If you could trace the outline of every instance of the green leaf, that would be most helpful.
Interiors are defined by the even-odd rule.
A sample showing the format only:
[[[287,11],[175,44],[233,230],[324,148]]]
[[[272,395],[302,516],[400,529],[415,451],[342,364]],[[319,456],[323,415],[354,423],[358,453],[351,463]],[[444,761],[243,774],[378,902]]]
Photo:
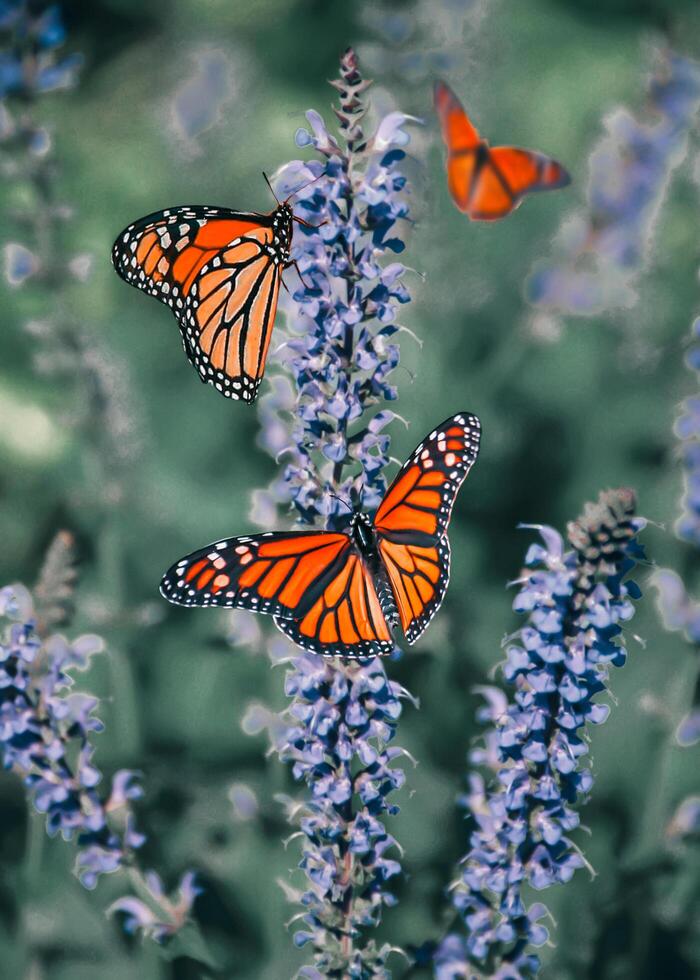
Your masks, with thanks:
[[[162,957],[169,962],[182,957],[187,957],[197,961],[214,970],[219,970],[220,966],[214,958],[198,925],[193,922],[189,922],[166,943],[159,947]]]

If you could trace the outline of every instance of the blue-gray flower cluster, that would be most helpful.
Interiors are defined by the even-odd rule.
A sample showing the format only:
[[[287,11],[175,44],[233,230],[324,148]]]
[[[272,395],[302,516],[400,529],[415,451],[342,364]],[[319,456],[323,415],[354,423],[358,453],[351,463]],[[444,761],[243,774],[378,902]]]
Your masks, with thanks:
[[[66,34],[60,7],[56,4],[38,9],[30,0],[0,0],[0,100],[9,93],[27,99],[46,92],[71,86],[82,63],[82,56],[76,53],[61,57],[57,53],[65,42]]]
[[[392,763],[403,751],[391,745],[401,711],[401,700],[409,695],[396,683],[389,680],[379,660],[340,666],[315,655],[305,654],[296,659],[286,676],[285,693],[293,699],[286,715],[287,726],[277,731],[277,748],[281,758],[291,763],[295,778],[304,780],[310,791],[309,799],[291,808],[304,836],[301,865],[307,880],[305,889],[292,894],[303,907],[302,924],[293,937],[297,945],[313,944],[316,953],[313,970],[302,975],[361,978],[387,976],[385,964],[391,949],[370,941],[359,946],[357,941],[363,931],[378,924],[383,906],[396,902],[385,886],[389,879],[400,873],[398,845],[381,820],[399,810],[389,797],[404,784],[404,772]]]
[[[286,463],[281,479],[256,500],[256,514],[268,524],[279,505],[292,505],[299,522],[341,528],[347,525],[350,506],[375,509],[384,493],[389,441],[385,428],[396,415],[380,405],[397,397],[391,376],[399,361],[397,310],[409,300],[402,263],[382,261],[403,251],[402,230],[408,216],[406,180],[400,169],[408,137],[402,128],[410,118],[394,111],[379,121],[370,137],[363,131],[368,83],[361,77],[354,52],[348,49],[341,61],[340,77],[332,83],[339,95],[337,135],[332,134],[316,111],[306,113],[311,129],[297,132],[297,145],[312,147],[321,159],[285,165],[275,179],[279,195],[294,194],[296,215],[305,222],[296,234],[293,254],[301,280],[288,311],[288,338],[279,355],[294,384],[278,374],[260,406],[264,446],[276,456],[285,454]],[[392,745],[405,691],[389,680],[380,660],[345,662],[305,653],[292,656],[284,687],[291,701],[284,715],[250,723],[251,731],[265,725],[281,758],[292,763],[294,776],[308,786],[308,799],[288,804],[289,821],[299,826],[304,841],[301,864],[307,880],[304,890],[287,889],[290,897],[304,907],[294,942],[313,945],[314,961],[299,974],[307,978],[330,977],[359,979],[389,977],[386,961],[391,949],[366,939],[362,932],[378,923],[383,906],[394,904],[386,883],[400,872],[397,845],[382,819],[398,811],[390,795],[403,784],[404,772],[393,763],[403,750]]]
[[[125,769],[115,772],[108,785],[93,760],[93,736],[105,728],[97,714],[98,698],[75,689],[77,673],[87,670],[92,656],[105,650],[103,640],[93,633],[70,640],[52,627],[66,618],[73,592],[72,541],[64,532],[53,543],[34,594],[18,584],[0,589],[0,750],[4,767],[22,778],[35,809],[46,816],[47,833],[77,843],[75,874],[86,888],[94,889],[102,875],[126,869],[141,897],[126,896],[113,904],[110,911],[125,913],[124,927],[131,932],[138,930],[160,942],[171,936],[186,923],[198,891],[191,871],[183,877],[176,900],[168,899],[155,872],[140,873],[135,854],[147,840],[136,824],[133,803],[144,795],[135,772]]]
[[[31,595],[22,585],[0,589],[0,614],[5,622],[0,651],[0,735],[4,765],[21,775],[37,810],[46,814],[47,831],[52,837],[60,833],[65,840],[77,839],[79,847],[75,870],[84,886],[94,888],[101,874],[115,871],[131,859],[132,852],[143,844],[145,838],[135,827],[131,802],[143,795],[135,773],[124,769],[115,774],[108,794],[101,791],[102,775],[93,763],[92,736],[105,727],[94,713],[99,703],[95,697],[74,690],[75,672],[87,669],[91,657],[105,647],[97,635],[85,635],[71,641],[58,632],[42,636],[37,630],[37,616]]]
[[[696,546],[700,546],[700,392],[685,399],[675,426],[675,434],[680,443],[682,463],[685,471],[685,485],[682,503],[682,514],[676,526],[676,532],[680,538]],[[692,327],[692,344],[686,356],[686,364],[695,374],[696,379],[700,379],[700,318],[696,318]]]
[[[278,194],[295,194],[295,214],[313,227],[298,227],[292,256],[304,281],[293,297],[296,304],[289,319],[290,336],[280,355],[295,384],[292,399],[284,385],[263,400],[264,443],[275,455],[284,452],[289,461],[273,492],[277,502],[292,502],[300,520],[308,524],[320,520],[331,526],[348,515],[344,501],[375,509],[386,487],[384,471],[388,463],[389,435],[383,430],[396,416],[388,408],[370,415],[372,408],[397,397],[391,376],[399,361],[397,311],[410,298],[403,281],[405,267],[397,260],[382,265],[383,258],[403,251],[402,226],[407,219],[406,180],[399,168],[408,137],[402,128],[410,117],[394,111],[380,121],[372,137],[365,137],[361,122],[367,108],[363,96],[369,84],[359,73],[353,51],[343,56],[340,79],[333,83],[339,93],[338,138],[331,134],[316,111],[306,113],[312,131],[298,130],[297,145],[313,147],[323,159],[288,163],[277,175]],[[294,408],[291,432],[278,416],[290,408]],[[345,467],[356,471],[344,476]]]
[[[521,891],[526,884],[540,890],[568,880],[586,861],[569,836],[580,824],[575,805],[587,797],[594,780],[585,763],[587,725],[604,723],[611,709],[597,697],[607,691],[608,668],[625,664],[626,652],[620,628],[632,618],[639,588],[627,575],[644,554],[636,538],[646,522],[635,516],[635,500],[631,490],[606,491],[568,527],[568,551],[561,536],[551,527],[538,527],[542,542],[530,546],[513,608],[528,620],[507,643],[503,675],[513,692],[509,698],[500,688],[483,688],[487,702],[479,717],[491,726],[482,747],[473,754],[473,762],[487,764],[493,773],[489,783],[478,773],[471,774],[466,806],[474,824],[469,849],[451,893],[453,903],[464,923],[465,935],[452,934],[437,950],[435,976],[441,980],[472,976],[474,968],[489,976],[516,978],[536,975],[540,961],[530,948],[545,943],[549,933],[541,921],[547,909],[538,902],[526,909]]]
[[[670,51],[657,55],[658,65],[647,88],[650,118],[640,121],[624,108],[613,112],[606,121],[607,132],[589,158],[590,174],[586,210],[565,220],[556,238],[554,256],[534,268],[527,283],[527,299],[541,312],[591,316],[607,309],[634,306],[636,299],[635,282],[644,267],[655,221],[668,187],[671,175],[685,156],[688,135],[700,106],[700,63]]]
[[[696,548],[700,546],[700,394],[689,395],[683,402],[674,429],[680,448],[680,457],[684,472],[684,489],[681,501],[681,513],[675,527],[676,536]],[[697,660],[700,649],[700,603],[690,595],[683,579],[677,572],[666,567],[654,571],[651,581],[657,592],[658,607],[665,629],[683,632]],[[695,793],[680,803],[667,828],[670,839],[696,838],[700,830],[700,798]],[[696,681],[692,706],[675,725],[675,742],[682,747],[690,747],[700,742],[700,693]],[[692,343],[686,355],[686,363],[697,381],[700,377],[700,318],[696,318],[692,326]]]

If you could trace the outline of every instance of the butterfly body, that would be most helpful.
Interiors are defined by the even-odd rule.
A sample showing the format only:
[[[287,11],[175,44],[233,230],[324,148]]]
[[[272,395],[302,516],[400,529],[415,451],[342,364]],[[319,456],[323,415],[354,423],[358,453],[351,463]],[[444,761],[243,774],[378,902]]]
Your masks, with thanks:
[[[539,152],[508,146],[492,147],[482,138],[469,118],[454,92],[443,81],[435,85],[434,99],[436,111],[440,120],[443,139],[448,149],[447,160],[448,186],[456,206],[473,221],[494,221],[505,217],[518,207],[527,194],[536,191],[557,189],[570,183],[570,176],[560,163]]]
[[[294,219],[291,206],[285,202],[268,214],[241,212],[219,207],[187,206],[163,209],[128,226],[118,237],[112,249],[112,262],[121,279],[168,305],[180,327],[184,350],[203,382],[211,384],[226,397],[253,402],[263,375],[276,310],[282,271],[289,263]]]
[[[347,531],[315,530],[264,533],[224,539],[185,557],[170,568],[161,582],[161,594],[173,604],[188,606],[218,606],[243,608],[272,615],[278,628],[300,646],[324,655],[360,658],[392,653],[395,633],[400,627],[409,645],[420,636],[442,603],[449,579],[450,552],[447,531],[456,494],[479,453],[480,420],[466,412],[448,418],[419,445],[400,470],[373,517],[361,511],[353,512]]]
[[[400,622],[396,600],[387,574],[382,561],[379,546],[377,535],[374,530],[370,516],[360,511],[355,511],[350,523],[350,535],[356,548],[375,583],[380,609],[392,634],[398,629]]]

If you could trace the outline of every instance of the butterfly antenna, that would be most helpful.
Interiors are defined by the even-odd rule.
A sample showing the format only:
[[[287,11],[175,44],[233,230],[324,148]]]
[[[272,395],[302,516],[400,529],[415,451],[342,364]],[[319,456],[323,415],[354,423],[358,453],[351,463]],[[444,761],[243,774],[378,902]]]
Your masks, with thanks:
[[[354,511],[353,507],[346,501],[341,497],[334,493],[329,491],[329,496],[330,496],[336,499],[340,502],[346,507],[347,507],[350,512],[351,513],[355,512]]]
[[[285,201],[287,204],[291,199],[293,197],[309,186],[310,186],[326,175],[326,171],[322,169],[322,172],[314,178],[301,186],[291,193],[290,194]]]
[[[279,200],[269,179],[263,170],[262,174],[277,204],[280,205],[281,202]]]

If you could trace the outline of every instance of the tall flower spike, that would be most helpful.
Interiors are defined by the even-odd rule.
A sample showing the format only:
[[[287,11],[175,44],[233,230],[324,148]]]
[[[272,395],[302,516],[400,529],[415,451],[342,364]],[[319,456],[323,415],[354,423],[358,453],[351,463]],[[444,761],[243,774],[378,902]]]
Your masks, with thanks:
[[[288,339],[278,358],[293,377],[294,388],[280,380],[260,403],[264,445],[287,462],[281,479],[256,500],[256,510],[269,518],[271,506],[292,505],[300,522],[335,527],[346,525],[351,502],[375,509],[384,492],[389,443],[385,428],[395,416],[390,410],[371,411],[397,395],[389,377],[399,361],[397,306],[408,301],[401,263],[381,260],[404,249],[400,222],[408,216],[405,180],[399,169],[408,139],[402,128],[409,118],[396,111],[380,120],[370,136],[365,125],[368,83],[360,73],[354,52],[348,49],[341,61],[339,78],[331,83],[339,94],[337,135],[330,133],[318,112],[306,113],[311,129],[297,132],[297,145],[313,147],[322,159],[288,164],[276,175],[278,197],[297,191],[294,212],[308,224],[301,225],[293,254],[306,287],[295,292],[288,314]],[[285,690],[292,702],[280,718],[256,707],[248,720],[250,731],[266,726],[280,758],[291,763],[294,777],[307,783],[308,798],[288,805],[289,820],[300,828],[303,840],[301,865],[307,881],[303,890],[284,886],[289,896],[303,906],[294,942],[313,946],[314,960],[299,976],[349,978],[389,977],[386,962],[391,949],[366,939],[364,931],[378,924],[383,906],[394,904],[386,883],[400,872],[398,846],[382,820],[398,810],[390,795],[404,783],[404,772],[393,764],[403,751],[392,744],[406,691],[388,679],[380,659],[349,663],[298,652],[286,673]]]
[[[86,669],[92,656],[105,648],[101,638],[90,634],[69,642],[62,634],[36,632],[34,603],[30,592],[18,585],[0,590],[0,611],[4,624],[0,653],[0,739],[5,767],[18,773],[23,778],[37,811],[46,814],[47,832],[52,836],[60,833],[65,840],[78,839],[79,849],[75,870],[85,887],[94,888],[101,873],[113,871],[129,862],[133,851],[146,840],[135,828],[130,802],[142,795],[134,773],[124,770],[115,774],[110,792],[104,797],[97,789],[103,777],[93,764],[92,736],[104,728],[96,716],[97,698],[74,690],[74,672]]]
[[[410,297],[402,281],[406,269],[397,261],[381,264],[384,257],[404,250],[400,224],[408,215],[404,177],[398,169],[408,137],[402,127],[411,118],[395,111],[381,120],[370,138],[364,134],[365,93],[369,83],[361,78],[354,53],[348,50],[342,59],[340,77],[332,83],[339,93],[339,139],[329,133],[320,115],[311,109],[306,115],[313,131],[298,130],[297,145],[314,147],[323,160],[295,161],[283,167],[277,176],[278,195],[284,197],[300,188],[294,199],[296,215],[315,227],[299,226],[292,256],[307,287],[296,290],[288,318],[288,339],[276,358],[291,374],[296,388],[291,431],[288,422],[290,390],[284,385],[261,399],[262,443],[286,462],[283,477],[268,490],[269,497],[281,505],[291,502],[303,523],[322,521],[331,527],[346,520],[350,501],[375,509],[386,487],[384,472],[388,464],[389,435],[383,430],[396,416],[388,408],[370,415],[372,408],[397,397],[390,376],[399,362],[397,311]]]
[[[657,55],[658,64],[648,86],[649,117],[641,121],[622,108],[610,114],[604,123],[608,131],[590,155],[587,209],[565,219],[555,241],[554,257],[536,265],[526,285],[526,298],[543,314],[593,316],[604,310],[634,306],[637,300],[636,283],[646,263],[656,220],[672,174],[685,157],[688,135],[700,106],[700,63],[669,51]]]
[[[18,206],[5,221],[3,252],[3,275],[9,287],[41,286],[56,312],[25,324],[34,341],[35,367],[40,374],[67,377],[75,383],[77,418],[90,445],[100,456],[105,471],[102,483],[106,497],[117,496],[115,474],[119,464],[132,455],[135,445],[133,421],[125,408],[129,403],[123,377],[114,354],[103,352],[94,331],[65,313],[57,300],[72,281],[86,282],[93,262],[89,254],[66,255],[62,243],[62,227],[72,214],[72,209],[55,198],[56,161],[52,153],[51,131],[35,120],[34,104],[48,92],[75,86],[82,58],[79,54],[58,55],[66,37],[59,5],[45,7],[22,0],[6,0],[0,8],[0,176],[22,185]],[[9,240],[14,225],[19,240]]]
[[[622,666],[627,658],[621,626],[632,618],[639,589],[627,575],[644,554],[636,538],[646,523],[636,516],[633,491],[624,489],[603,492],[567,530],[570,550],[553,527],[537,527],[542,542],[530,545],[513,609],[528,619],[507,645],[503,676],[512,690],[509,697],[497,688],[485,688],[486,702],[478,717],[492,726],[484,736],[484,747],[473,752],[472,761],[490,768],[487,778],[472,772],[465,804],[474,824],[470,844],[451,892],[453,904],[464,924],[465,935],[454,933],[441,942],[435,957],[435,977],[441,980],[472,977],[476,973],[515,980],[537,974],[540,962],[531,949],[547,941],[546,907],[538,902],[526,909],[521,891],[525,883],[539,890],[567,881],[586,862],[569,835],[580,824],[575,805],[585,800],[594,782],[583,762],[588,750],[586,726],[606,721],[610,707],[595,697],[607,691],[609,666]]]
[[[684,399],[674,431],[680,445],[680,456],[684,472],[684,488],[681,500],[681,514],[675,526],[676,536],[696,548],[700,547],[700,393],[695,393]],[[663,624],[667,630],[683,632],[700,672],[700,603],[689,594],[682,577],[671,569],[661,568],[654,572],[651,581],[657,592],[657,601]],[[668,838],[677,842],[685,838],[696,838],[700,827],[700,797],[692,794],[680,803],[667,828]],[[692,705],[675,724],[674,742],[681,747],[695,746],[700,740],[700,679],[696,673]],[[700,318],[696,318],[692,326],[692,344],[686,356],[686,364],[695,376],[696,384],[700,379]]]
[[[99,704],[96,697],[74,690],[76,672],[86,670],[92,656],[105,650],[101,637],[87,634],[72,640],[48,630],[51,619],[44,614],[45,627],[39,627],[34,599],[22,585],[0,588],[0,749],[4,766],[22,778],[36,810],[45,815],[48,835],[78,841],[74,872],[86,889],[95,888],[101,875],[128,869],[131,882],[148,901],[128,896],[113,904],[111,911],[126,912],[125,927],[132,932],[138,929],[162,943],[185,924],[197,893],[191,872],[185,875],[177,904],[169,901],[155,872],[141,873],[136,864],[136,852],[147,839],[137,828],[132,803],[143,795],[136,773],[125,769],[115,772],[108,790],[102,789],[103,777],[93,762],[93,736],[105,728],[96,714]],[[42,602],[45,609],[56,610],[66,597],[65,554],[60,554],[68,542],[60,535],[48,553],[42,578]],[[52,590],[52,581],[59,587],[56,595]],[[143,908],[148,908],[148,919],[144,919]]]
[[[675,433],[680,443],[682,463],[685,473],[685,484],[681,507],[681,516],[676,526],[676,532],[680,538],[696,546],[700,546],[700,391],[684,400],[680,415],[676,422]],[[686,364],[694,372],[696,381],[700,381],[700,317],[694,321],[692,328],[692,344],[686,357]]]

